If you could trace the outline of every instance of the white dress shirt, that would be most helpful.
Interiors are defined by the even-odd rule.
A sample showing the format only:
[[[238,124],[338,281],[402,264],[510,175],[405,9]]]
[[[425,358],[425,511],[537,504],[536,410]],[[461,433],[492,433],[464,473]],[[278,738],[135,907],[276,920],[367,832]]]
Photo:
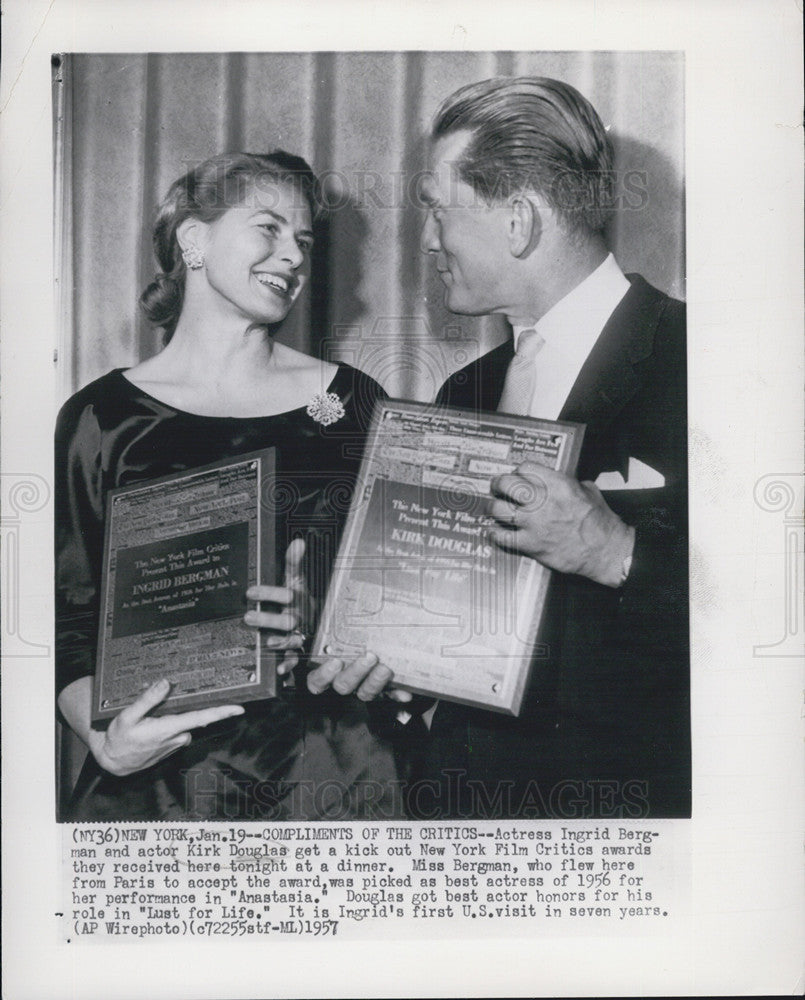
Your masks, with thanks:
[[[515,347],[522,330],[536,328],[545,342],[534,359],[536,370],[535,387],[529,411],[529,416],[552,420],[557,419],[584,364],[608,320],[630,287],[613,255],[609,254],[594,272],[550,309],[535,325],[514,327]]]

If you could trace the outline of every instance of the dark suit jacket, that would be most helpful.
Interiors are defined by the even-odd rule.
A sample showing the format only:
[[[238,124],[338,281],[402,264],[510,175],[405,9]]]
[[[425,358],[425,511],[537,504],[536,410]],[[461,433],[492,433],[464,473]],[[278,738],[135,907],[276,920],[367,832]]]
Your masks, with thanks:
[[[408,800],[412,813],[421,817],[665,817],[690,815],[689,652],[688,609],[686,357],[684,305],[656,290],[638,275],[630,275],[631,288],[612,315],[575,383],[559,418],[587,424],[577,478],[595,480],[602,471],[619,471],[626,480],[631,456],[664,475],[664,487],[606,492],[605,500],[637,532],[631,575],[621,591],[605,587],[578,576],[555,574],[526,699],[518,719],[444,703],[439,706]],[[513,347],[509,341],[453,375],[442,388],[437,401],[467,409],[496,410]]]

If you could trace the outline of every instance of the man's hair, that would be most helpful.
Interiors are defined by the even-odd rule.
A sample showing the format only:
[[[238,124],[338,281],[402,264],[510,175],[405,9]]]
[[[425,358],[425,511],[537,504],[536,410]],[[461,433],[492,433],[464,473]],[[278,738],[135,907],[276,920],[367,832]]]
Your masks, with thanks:
[[[613,152],[605,129],[593,106],[572,86],[546,77],[497,77],[465,86],[447,98],[436,114],[432,130],[433,140],[465,129],[472,133],[465,150],[452,166],[461,180],[470,185],[486,204],[501,203],[514,193],[529,191],[537,193],[555,210],[566,230],[572,233],[601,233],[612,207],[614,191]]]

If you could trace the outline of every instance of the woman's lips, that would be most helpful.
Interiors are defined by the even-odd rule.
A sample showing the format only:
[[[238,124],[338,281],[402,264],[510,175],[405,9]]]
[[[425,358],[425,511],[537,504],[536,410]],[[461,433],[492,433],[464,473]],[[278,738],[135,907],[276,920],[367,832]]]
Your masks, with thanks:
[[[263,286],[284,297],[289,297],[293,290],[295,283],[293,279],[280,275],[268,272],[259,272],[255,274],[256,280]]]

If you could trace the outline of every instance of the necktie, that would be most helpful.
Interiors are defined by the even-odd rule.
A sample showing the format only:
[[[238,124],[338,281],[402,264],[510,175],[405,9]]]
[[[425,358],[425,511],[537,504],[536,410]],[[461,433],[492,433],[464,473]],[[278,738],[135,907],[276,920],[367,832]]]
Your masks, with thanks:
[[[533,361],[545,342],[537,330],[532,328],[521,331],[516,352],[510,363],[506,376],[502,393],[498,407],[498,411],[520,415],[529,415],[536,379],[536,369]]]

